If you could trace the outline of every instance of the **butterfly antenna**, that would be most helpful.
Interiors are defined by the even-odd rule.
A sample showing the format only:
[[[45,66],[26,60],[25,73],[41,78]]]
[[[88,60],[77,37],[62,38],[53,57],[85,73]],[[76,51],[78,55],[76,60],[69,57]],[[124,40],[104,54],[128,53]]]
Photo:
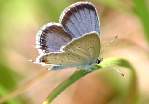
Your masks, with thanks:
[[[112,38],[113,39],[109,41],[111,42],[106,43],[105,46],[109,46],[113,43],[118,39],[118,35],[116,35]]]
[[[111,43],[115,42],[118,38],[118,35],[115,35],[113,39],[112,39],[110,43]]]

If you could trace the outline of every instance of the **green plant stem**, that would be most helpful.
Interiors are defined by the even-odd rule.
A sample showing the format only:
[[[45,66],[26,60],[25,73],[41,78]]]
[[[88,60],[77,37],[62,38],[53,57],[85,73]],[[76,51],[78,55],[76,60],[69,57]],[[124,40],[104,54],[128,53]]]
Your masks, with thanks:
[[[130,85],[128,96],[126,102],[126,104],[136,104],[136,101],[138,100],[136,100],[138,96],[137,89],[137,82],[136,73],[134,69],[128,61],[120,58],[108,58],[110,59],[106,59],[99,64],[92,67],[91,66],[91,71],[82,70],[78,70],[75,72],[67,79],[57,86],[50,94],[47,99],[43,104],[49,104],[60,94],[68,87],[78,80],[91,72],[95,71],[95,70],[99,69],[103,68],[102,69],[113,66],[114,65],[120,66],[123,67],[130,69],[132,75]]]
[[[75,71],[68,79],[64,81],[53,90],[48,98],[48,102],[50,103],[51,102],[62,92],[69,86],[82,77],[89,73],[89,71],[81,70],[77,70],[79,71]]]
[[[110,58],[106,60],[104,60],[106,61],[96,66],[103,68],[109,67],[115,65],[129,69],[129,70],[131,73],[130,79],[129,90],[127,98],[125,103],[123,104],[137,104],[138,102],[138,96],[139,98],[138,94],[139,94],[138,90],[138,86],[136,72],[134,68],[127,60],[120,58]]]

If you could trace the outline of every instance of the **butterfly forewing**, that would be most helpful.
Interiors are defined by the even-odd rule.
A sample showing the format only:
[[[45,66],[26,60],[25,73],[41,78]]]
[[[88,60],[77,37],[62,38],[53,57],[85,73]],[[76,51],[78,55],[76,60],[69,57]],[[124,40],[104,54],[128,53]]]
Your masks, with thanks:
[[[77,38],[85,34],[90,32],[95,31],[99,33],[99,21],[96,10],[93,4],[92,4],[88,2],[79,2],[74,4],[73,4],[64,10],[64,11],[60,17],[60,22],[63,26],[66,32],[70,33],[73,36],[71,37]]]
[[[89,65],[95,63],[95,62],[97,59],[100,52],[100,40],[97,33],[93,32],[95,33],[91,33],[87,34],[80,38],[74,40],[69,44],[65,47],[63,48],[63,52],[54,53],[50,53],[42,56],[39,58],[40,61],[45,63],[48,64],[52,64],[66,66],[82,66]]]

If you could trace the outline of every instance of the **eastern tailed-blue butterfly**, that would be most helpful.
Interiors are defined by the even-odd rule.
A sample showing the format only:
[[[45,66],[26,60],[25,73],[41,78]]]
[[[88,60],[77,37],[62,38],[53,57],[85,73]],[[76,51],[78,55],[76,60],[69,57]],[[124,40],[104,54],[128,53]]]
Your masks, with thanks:
[[[99,19],[95,7],[92,3],[88,2],[78,2],[76,3],[71,5],[64,10],[60,17],[59,22],[60,23],[47,23],[49,24],[43,26],[41,30],[37,33],[36,42],[36,47],[38,50],[40,54],[36,60],[37,63],[43,64],[47,64],[53,66],[52,70],[53,69],[61,69],[69,67],[77,67],[85,69],[89,69],[89,67],[95,64],[100,63],[100,59],[98,58],[100,53],[100,42],[99,35],[100,31],[99,26]]]

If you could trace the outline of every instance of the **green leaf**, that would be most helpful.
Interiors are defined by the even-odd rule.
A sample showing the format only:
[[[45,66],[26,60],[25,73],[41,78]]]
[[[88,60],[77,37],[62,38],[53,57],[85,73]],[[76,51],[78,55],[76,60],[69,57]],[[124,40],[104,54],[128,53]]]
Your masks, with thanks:
[[[131,73],[130,83],[129,87],[129,91],[128,96],[126,100],[126,103],[123,104],[137,104],[138,102],[138,88],[137,84],[138,86],[137,79],[137,78],[135,70],[131,64],[126,60],[121,58],[109,58],[105,60],[100,64],[96,66],[103,68],[109,67],[115,65],[129,69],[129,70]]]
[[[148,30],[149,24],[149,10],[147,6],[148,6],[147,1],[148,0],[133,0],[134,4],[134,11],[141,21],[144,27],[144,30],[146,34],[145,33],[145,37],[149,43],[149,28]]]
[[[7,91],[10,91],[15,88],[17,80],[18,78],[19,80],[20,76],[10,68],[8,66],[4,65],[5,64],[0,62],[0,83],[1,81],[0,85],[5,87],[5,88],[9,90]]]
[[[98,69],[103,69],[108,67],[112,67],[114,65],[121,66],[119,67],[124,67],[130,69],[131,73],[131,79],[129,91],[128,96],[126,100],[126,103],[129,104],[135,104],[137,103],[138,95],[136,74],[135,70],[132,66],[127,60],[119,58],[110,58],[103,60],[101,63],[92,67],[91,66],[91,71],[83,70],[78,70],[71,75],[68,79],[64,81],[55,88],[50,94],[45,102],[42,103],[44,104],[48,104],[50,103],[60,94],[67,88],[71,85],[78,80],[91,72],[92,72]]]
[[[7,89],[1,86],[0,87],[0,94],[1,96],[5,96],[8,92]],[[16,100],[8,100],[6,104],[20,104],[21,101],[14,99]]]
[[[6,60],[2,60],[1,62],[0,60],[0,96],[1,98],[5,96],[16,87],[17,83],[17,82],[21,77],[21,75],[20,75],[12,69],[8,67],[8,66],[5,61]],[[19,104],[23,102],[23,98],[22,100],[21,97],[17,97],[17,98],[7,100],[4,104]],[[2,57],[0,57],[3,59],[6,59]],[[2,53],[1,54],[2,56]]]

